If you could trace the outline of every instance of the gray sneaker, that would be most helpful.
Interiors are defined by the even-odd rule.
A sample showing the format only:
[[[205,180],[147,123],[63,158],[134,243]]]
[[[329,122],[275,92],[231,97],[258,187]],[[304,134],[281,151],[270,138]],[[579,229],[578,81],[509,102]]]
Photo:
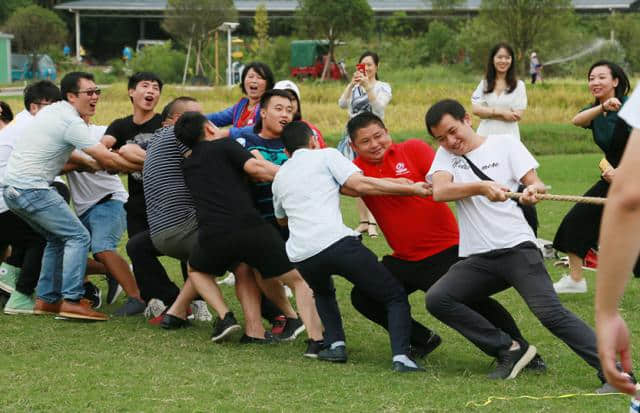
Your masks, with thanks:
[[[144,302],[132,297],[128,297],[124,305],[117,310],[114,314],[116,316],[130,316],[134,315],[141,314],[145,311],[146,306]]]

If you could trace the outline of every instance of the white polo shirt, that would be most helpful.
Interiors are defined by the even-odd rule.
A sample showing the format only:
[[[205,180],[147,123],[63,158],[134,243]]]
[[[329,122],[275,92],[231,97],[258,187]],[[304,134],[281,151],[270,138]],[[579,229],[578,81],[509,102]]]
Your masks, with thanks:
[[[293,262],[300,262],[319,253],[341,239],[348,236],[358,236],[358,233],[344,225],[340,209],[340,188],[351,175],[362,172],[334,148],[318,149],[319,150],[297,149],[291,158],[281,166],[272,184],[273,200],[275,216],[281,219],[287,217],[290,235],[285,247],[289,258]]]

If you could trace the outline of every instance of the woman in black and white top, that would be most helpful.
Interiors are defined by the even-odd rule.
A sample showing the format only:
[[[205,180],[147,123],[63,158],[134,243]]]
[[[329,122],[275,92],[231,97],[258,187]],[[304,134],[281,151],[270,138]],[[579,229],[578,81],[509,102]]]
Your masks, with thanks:
[[[340,108],[347,109],[351,118],[362,112],[368,111],[373,113],[384,120],[385,109],[392,97],[391,86],[387,83],[378,80],[378,73],[379,57],[375,52],[367,51],[359,57],[357,68],[353,75],[351,80],[340,97],[338,103]],[[378,237],[376,220],[359,197],[357,202],[360,219],[360,223],[355,231],[368,233],[371,238]],[[342,139],[338,145],[338,149],[349,159],[353,160],[355,155],[349,144],[349,135],[345,132]]]

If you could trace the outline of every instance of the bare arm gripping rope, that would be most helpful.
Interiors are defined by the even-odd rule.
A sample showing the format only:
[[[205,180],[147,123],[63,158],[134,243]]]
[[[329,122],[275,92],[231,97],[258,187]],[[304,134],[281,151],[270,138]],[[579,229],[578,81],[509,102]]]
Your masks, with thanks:
[[[604,205],[607,198],[565,195],[543,194],[536,194],[536,197],[540,200],[547,200],[560,201],[591,204],[598,205]],[[524,194],[516,192],[506,192],[506,196],[511,199],[518,199]]]

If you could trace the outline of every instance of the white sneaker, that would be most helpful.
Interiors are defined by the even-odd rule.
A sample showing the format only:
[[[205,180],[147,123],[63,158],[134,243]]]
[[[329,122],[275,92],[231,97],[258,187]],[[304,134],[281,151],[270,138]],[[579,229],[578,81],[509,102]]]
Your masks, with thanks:
[[[166,308],[166,306],[161,300],[153,298],[153,299],[149,300],[147,307],[144,311],[144,315],[147,319],[151,319],[159,316]]]
[[[559,281],[553,284],[554,289],[557,294],[570,293],[587,293],[587,286],[585,278],[578,282],[574,281],[568,274],[564,274]]]
[[[206,303],[202,300],[194,300],[191,304],[191,308],[193,316],[195,321],[212,321],[213,318],[211,313],[210,313]]]
[[[218,285],[223,285],[234,286],[235,284],[235,275],[231,272],[229,272],[227,277],[221,280],[219,280],[217,281]]]

